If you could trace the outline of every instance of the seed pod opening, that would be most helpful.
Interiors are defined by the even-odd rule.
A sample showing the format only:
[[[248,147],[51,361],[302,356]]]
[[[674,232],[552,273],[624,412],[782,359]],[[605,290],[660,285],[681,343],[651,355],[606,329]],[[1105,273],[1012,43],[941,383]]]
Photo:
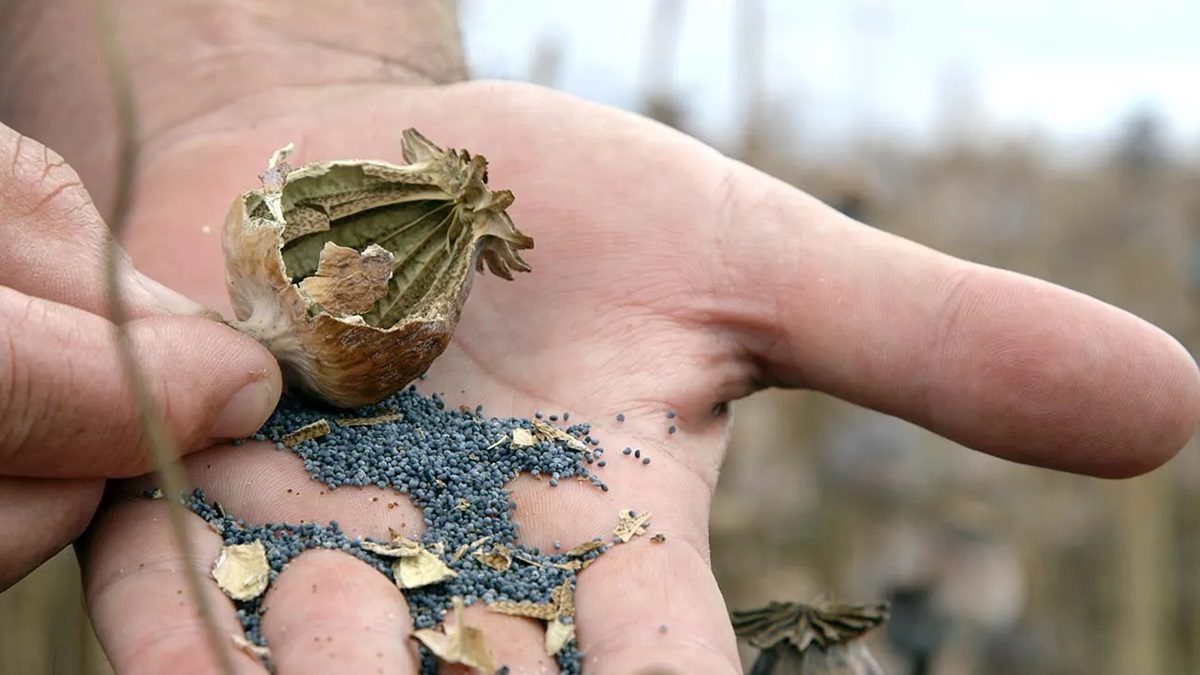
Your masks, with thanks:
[[[510,281],[514,272],[530,271],[518,251],[533,248],[533,240],[518,230],[505,210],[513,203],[513,193],[488,188],[486,159],[465,151],[443,150],[410,128],[403,133],[404,165],[362,160],[320,162],[293,168],[285,162],[291,146],[275,153],[261,177],[263,187],[240,194],[227,213],[223,236],[228,288],[237,320],[231,324],[263,343],[279,360],[289,385],[338,407],[357,407],[381,401],[421,375],[447,347],[470,291],[474,274],[486,267],[494,274]]]

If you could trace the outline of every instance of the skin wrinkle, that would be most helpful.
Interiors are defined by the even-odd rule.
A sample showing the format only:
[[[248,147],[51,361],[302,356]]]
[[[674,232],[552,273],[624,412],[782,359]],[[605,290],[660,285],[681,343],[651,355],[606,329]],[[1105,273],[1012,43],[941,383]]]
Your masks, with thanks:
[[[41,144],[43,173],[41,179],[44,181],[49,178],[50,173],[55,169],[66,166],[65,160],[56,154],[51,152],[47,146]]]
[[[205,147],[214,140],[233,135],[245,134],[245,123],[236,120],[223,125],[223,118],[234,120],[240,107],[256,108],[266,101],[285,100],[289,94],[311,90],[330,92],[330,99],[339,98],[338,94],[349,95],[360,88],[372,85],[393,84],[402,87],[409,87],[415,84],[399,84],[367,78],[363,79],[341,79],[334,85],[323,83],[278,85],[233,98],[218,105],[202,109],[188,119],[145,138],[139,144],[139,153],[144,156],[142,175],[150,175],[152,166],[158,157],[181,153],[185,154],[189,147]],[[297,150],[303,152],[303,135],[309,133],[307,129],[295,132],[302,134],[299,140],[295,140]],[[269,114],[283,116],[287,111],[274,110]]]
[[[175,549],[163,549],[158,551],[152,551],[158,555],[143,554],[139,559],[136,576],[130,570],[121,568],[109,569],[106,574],[99,575],[93,574],[89,583],[95,595],[107,595],[124,583],[139,582],[138,575],[151,575],[160,574],[171,577],[179,573],[179,564],[184,561],[180,556],[180,552]],[[212,551],[207,554],[198,553],[189,563],[203,574],[207,574],[215,558],[212,554],[220,546],[216,543],[220,539],[213,539]],[[199,522],[199,517],[188,513],[189,518]],[[214,538],[219,536],[212,532]],[[196,536],[194,531],[190,536]]]
[[[402,594],[393,584],[365,563],[344,552],[313,549],[303,553],[290,563],[286,574],[281,574],[278,581],[269,587],[264,599],[263,630],[267,640],[282,654],[302,654],[295,641],[311,640],[312,634],[332,634],[342,638],[352,635],[366,634],[395,639],[394,629],[412,630],[411,617]],[[377,593],[365,602],[390,606],[395,625],[378,627],[364,622],[353,610],[345,611],[357,604],[363,589],[385,591],[387,598]],[[315,583],[323,596],[337,598],[337,604],[342,610],[331,615],[307,605]]]
[[[192,52],[187,62],[175,68],[165,67],[161,58],[145,58],[157,52],[153,38],[145,44],[135,43],[127,50],[131,63],[145,64],[134,68],[131,74],[141,92],[161,92],[159,96],[170,96],[171,88],[162,89],[153,85],[170,73],[181,79],[199,83],[219,82],[223,93],[211,91],[205,98],[181,106],[175,103],[171,117],[143,120],[144,130],[140,140],[151,141],[165,132],[188,125],[189,121],[212,109],[232,106],[245,97],[283,85],[294,83],[319,86],[362,79],[375,80],[371,63],[364,69],[361,57],[350,50],[326,49],[307,55],[303,41],[291,42],[277,38],[284,28],[275,21],[245,19],[236,27],[228,23],[228,17],[243,16],[239,11],[216,11],[220,14],[219,27],[209,39],[219,47],[199,56]],[[213,22],[213,10],[207,9],[190,12],[198,28],[168,19],[167,30],[174,34],[188,35],[205,27],[205,21]],[[149,100],[141,106],[170,111],[169,105],[155,106]],[[290,62],[306,62],[310,68],[287,68]]]
[[[41,195],[34,204],[27,206],[25,212],[14,214],[9,218],[13,221],[21,221],[36,215],[44,210],[53,211],[50,207],[72,188],[83,190],[83,186],[75,172],[68,167],[64,159],[41,144],[38,144],[20,133],[13,133],[15,141],[11,156],[8,176],[13,178],[17,186],[16,202],[25,203],[34,195]],[[51,175],[57,169],[65,169],[70,178],[62,181],[47,190],[47,183],[51,182]],[[41,149],[41,161],[32,159],[30,149],[23,147],[31,142]],[[70,215],[81,206],[91,203],[84,199],[62,215]],[[26,177],[33,170],[40,170],[40,176],[34,181]]]
[[[489,378],[494,385],[499,389],[507,388],[528,400],[543,400],[544,397],[537,394],[527,385],[525,381],[510,382],[505,378],[500,377],[498,368],[492,366],[489,361],[476,356],[461,339],[455,339],[446,350],[454,349],[471,363],[480,373]],[[539,384],[530,382],[528,384]]]
[[[225,69],[235,69],[238,61],[249,61],[245,76],[247,82],[254,82],[256,74],[259,79],[254,86],[223,97],[209,94],[201,107],[151,131],[141,139],[141,145],[148,145],[166,135],[186,135],[181,131],[192,125],[195,120],[235,108],[246,99],[290,87],[321,88],[337,85],[358,84],[433,84],[461,80],[465,75],[460,47],[456,41],[436,41],[442,48],[422,55],[431,66],[422,68],[382,49],[376,53],[359,45],[372,41],[336,43],[337,38],[322,40],[303,29],[311,27],[302,16],[281,21],[273,9],[262,3],[251,3],[235,11],[216,11],[219,20],[214,22],[194,21],[212,15],[208,10],[192,12],[194,22],[202,29],[210,24],[215,30],[209,41],[219,42],[223,48],[213,53],[217,59],[191,60],[186,65],[211,79]],[[240,46],[253,45],[263,53],[228,59],[228,45]],[[321,64],[319,69],[288,69],[283,64],[297,62]],[[205,71],[205,66],[226,61],[232,63]],[[314,48],[312,54],[295,54],[297,48]],[[429,41],[419,35],[415,43],[418,47]],[[381,18],[386,25],[394,14],[384,13]],[[159,66],[160,59],[154,58],[146,62]],[[229,20],[241,17],[242,21],[234,26]],[[154,87],[141,86],[138,90],[153,91]],[[133,59],[137,59],[138,50],[131,49]],[[380,69],[381,63],[392,67]],[[275,77],[264,77],[272,71]],[[320,25],[318,31],[328,28]]]
[[[0,324],[0,361],[6,362],[7,367],[0,383],[0,419],[11,420],[19,420],[24,419],[18,406],[20,402],[28,401],[24,393],[27,388],[27,383],[23,384],[20,373],[23,371],[11,330]],[[28,429],[18,434],[15,424],[7,423],[0,427],[0,448],[8,447],[19,448],[23,443],[23,437],[28,433]]]
[[[648,652],[646,648],[659,638],[659,632],[632,632],[627,630],[607,631],[604,635],[594,636],[587,628],[587,624],[580,624],[580,640],[585,643],[585,672],[591,672],[596,668],[619,661],[618,656],[627,653],[642,657],[637,660],[643,662]],[[659,578],[667,578],[682,564],[697,565],[711,574],[707,556],[692,545],[681,547],[672,544],[676,538],[670,538],[664,544],[656,545],[646,541],[636,540],[640,545],[651,548],[655,555],[637,557],[637,572],[630,571],[623,574],[636,574],[640,581],[648,572]],[[735,664],[729,661],[731,655],[708,640],[685,639],[681,641],[675,636],[671,645],[672,649],[679,645],[690,645],[720,655],[720,661],[732,668]],[[630,565],[633,556],[632,551],[619,548],[598,559],[594,566]],[[669,596],[663,595],[658,603],[644,602],[643,607],[666,607]],[[663,593],[669,588],[669,584],[648,582],[643,584]],[[605,662],[599,662],[587,655],[599,652],[605,654]],[[586,589],[581,587],[580,592],[589,594],[603,591],[590,587]],[[628,627],[626,623],[609,624],[610,628],[622,629]],[[690,560],[677,558],[682,554],[688,556]],[[624,573],[619,571],[608,573],[620,576]],[[705,665],[711,665],[711,661],[704,660]],[[646,620],[647,624],[659,622]],[[630,639],[641,636],[642,640]]]
[[[19,162],[22,156],[22,146],[27,138],[23,134],[17,133],[15,136],[15,146],[11,154],[9,165],[9,176],[15,176],[19,175]]]
[[[37,325],[45,315],[46,304],[4,288],[4,294],[10,294],[17,301],[23,303],[11,322],[6,322],[1,328],[7,352],[11,376],[8,383],[10,388],[6,391],[0,389],[0,403],[3,416],[5,433],[1,437],[0,448],[9,447],[11,453],[20,452],[28,441],[38,415],[29,411],[36,411],[45,406],[37,392],[53,389],[35,387],[30,374],[30,369],[23,365],[29,361],[15,336],[21,333],[25,325]]]
[[[457,346],[459,352],[465,356],[481,371],[488,375],[492,382],[499,386],[512,388],[530,400],[542,400],[544,395],[539,396],[529,389],[530,385],[545,386],[546,382],[526,384],[526,380],[519,378],[512,378],[502,375],[502,363],[494,365],[477,356],[467,338],[460,332],[451,343],[451,347]],[[652,350],[640,350],[647,355],[643,361],[631,363],[623,359],[622,352],[613,352],[610,360],[598,367],[596,372],[611,372],[605,367],[612,364],[620,365],[620,372],[636,372],[653,366],[657,361]],[[585,407],[589,397],[573,401],[571,405],[578,407]],[[551,394],[557,406],[565,407],[560,394]],[[636,320],[639,316],[615,318],[611,320],[614,322],[625,320]],[[657,332],[648,329],[647,324],[641,323],[640,327],[648,333]],[[655,401],[652,405],[659,406],[663,405],[662,401]],[[661,330],[662,335],[670,334],[669,330]],[[585,335],[594,331],[583,331]],[[612,311],[618,311],[619,306]]]
[[[103,489],[103,480],[46,481],[38,479],[0,478],[0,530],[6,547],[0,550],[0,592],[12,584],[22,575],[54,555],[84,531],[100,499]],[[15,572],[17,577],[6,576]]]
[[[739,221],[760,221],[766,216],[758,216],[760,205],[768,203],[774,183],[767,184],[751,201],[746,195],[747,182],[741,179],[740,174],[750,169],[740,161],[729,159],[721,200],[720,219],[716,221],[718,233],[731,233],[724,240],[724,245],[717,248],[728,279],[726,288],[737,289],[730,299],[723,321],[732,339],[742,347],[743,357],[750,369],[747,379],[748,394],[776,386],[780,381],[770,373],[777,372],[776,364],[785,360],[770,356],[790,350],[786,332],[789,327],[780,325],[775,331],[771,329],[776,319],[786,315],[781,309],[782,295],[773,289],[764,289],[753,297],[761,301],[764,297],[769,307],[746,309],[746,295],[740,294],[750,280],[734,281],[730,275],[735,267],[729,263],[732,246],[738,243]],[[808,388],[802,383],[810,379],[798,371],[792,377],[788,387],[799,389]],[[789,362],[798,363],[800,359],[790,358]]]
[[[145,669],[135,672],[162,673],[161,667],[169,662],[171,671],[174,675],[193,673],[197,675],[208,675],[213,672],[210,665],[197,657],[195,645],[204,641],[201,625],[193,621],[183,622],[169,622],[157,626],[155,630],[143,633],[141,641],[123,641],[127,644],[132,643],[132,648],[126,649],[126,656],[113,658],[114,662],[127,664]],[[250,661],[251,657],[241,650],[231,647],[230,652],[239,673],[266,673],[265,669]],[[207,648],[203,653],[208,656]]]
[[[400,82],[411,80],[416,84],[435,84],[447,81],[428,69],[423,69],[405,59],[384,54],[378,54],[349,45],[340,45],[330,41],[321,40],[312,36],[292,32],[283,36],[288,39],[289,45],[298,44],[312,46],[337,55],[358,57],[369,63],[376,63],[380,66],[378,73],[381,82]],[[332,78],[332,83],[341,83],[345,80]],[[277,28],[282,33],[284,28]],[[462,79],[456,76],[451,79]]]
[[[729,251],[731,240],[736,239],[737,221],[735,204],[738,200],[738,180],[735,165],[731,159],[723,163],[720,177],[717,183],[717,206],[713,215],[713,251],[717,256],[710,270],[715,278],[712,287],[715,297],[721,297],[722,292],[728,293],[739,287],[733,276],[734,266],[730,264]],[[734,323],[741,323],[736,318],[743,312],[736,295],[726,301],[724,321],[732,319]]]
[[[933,392],[934,382],[945,380],[947,370],[961,365],[961,360],[953,357],[949,347],[956,344],[961,322],[966,314],[965,301],[976,287],[977,271],[968,265],[956,265],[949,272],[943,285],[945,291],[939,302],[936,317],[930,327],[929,342],[925,362],[922,366],[913,369],[913,384],[916,390],[914,399],[920,403],[915,410],[909,411],[910,421],[925,428],[944,428],[946,420],[939,412]]]
[[[73,417],[70,413],[70,408],[77,403],[69,397],[46,394],[44,403],[37,407],[42,408],[41,417],[48,419],[58,419],[69,420]],[[62,382],[53,387],[34,388],[33,393],[39,389],[46,392],[55,390],[62,391],[78,391],[80,379],[75,359],[66,358],[59,361],[65,372],[61,373]],[[67,446],[85,447],[89,444],[87,423],[80,420],[60,444]],[[72,333],[64,339],[63,349],[75,343],[78,331],[73,325],[70,329]]]
[[[499,370],[474,354],[463,338],[456,337],[446,351],[455,350],[467,359],[499,389],[509,389],[529,401],[544,401],[545,408],[565,409],[587,407],[588,396],[571,404],[564,403],[559,396],[552,394],[549,399],[543,394],[537,394],[525,384],[526,380],[512,381],[499,375]],[[666,404],[663,400],[630,398],[622,408],[627,416],[640,411],[649,413],[659,411]],[[545,383],[529,383],[543,385]],[[473,379],[478,383],[478,378]]]
[[[87,247],[85,251],[89,262],[97,262],[103,258],[108,241],[103,225],[96,224],[94,206],[88,199],[86,189],[77,177],[55,189],[56,194],[48,195],[45,199],[45,208],[49,210],[53,206],[55,211],[40,219],[43,233],[52,230],[43,225],[47,219],[62,227],[55,227],[52,231],[57,242],[78,244],[82,241]],[[119,253],[119,264],[128,262],[123,253]],[[81,199],[68,199],[69,196],[77,196]],[[37,216],[37,213],[29,213],[27,217]],[[64,199],[69,203],[63,204]]]

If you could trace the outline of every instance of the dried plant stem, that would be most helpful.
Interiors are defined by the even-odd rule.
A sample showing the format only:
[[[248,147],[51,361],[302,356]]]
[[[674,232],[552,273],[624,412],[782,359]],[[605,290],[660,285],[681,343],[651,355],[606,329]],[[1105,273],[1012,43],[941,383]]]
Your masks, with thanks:
[[[141,423],[154,456],[157,472],[165,494],[170,526],[184,561],[182,568],[191,597],[207,638],[223,673],[233,675],[234,669],[229,645],[214,622],[200,574],[190,563],[196,559],[195,548],[187,533],[187,512],[180,500],[188,486],[185,471],[177,461],[178,451],[158,407],[152,397],[129,339],[126,325],[126,310],[119,283],[121,255],[119,235],[128,218],[137,162],[135,137],[136,123],[131,86],[120,49],[114,3],[110,0],[99,0],[97,4],[99,35],[116,107],[119,139],[118,179],[113,211],[110,218],[110,235],[105,270],[105,282],[118,352],[124,376],[133,394]]]

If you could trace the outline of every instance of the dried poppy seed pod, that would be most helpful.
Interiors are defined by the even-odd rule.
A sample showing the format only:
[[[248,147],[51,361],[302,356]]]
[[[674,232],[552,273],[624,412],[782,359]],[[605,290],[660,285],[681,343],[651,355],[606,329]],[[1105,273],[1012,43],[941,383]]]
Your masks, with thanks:
[[[750,671],[750,675],[883,675],[882,669],[861,639],[864,634],[887,621],[889,608],[888,603],[866,604],[842,604],[821,597],[816,603],[771,602],[767,607],[733,612],[731,616],[736,635],[761,650]]]
[[[516,229],[505,210],[514,201],[511,192],[488,189],[486,159],[463,151],[443,150],[410,128],[403,133],[404,167],[376,161],[349,160],[315,163],[292,169],[285,161],[291,147],[276,152],[261,177],[264,187],[241,194],[228,211],[223,234],[228,289],[237,320],[230,324],[264,344],[278,360],[290,385],[338,407],[357,407],[377,402],[398,391],[425,371],[448,345],[471,287],[474,273],[486,264],[492,273],[509,280],[513,271],[530,271],[517,251],[532,248],[533,240]]]

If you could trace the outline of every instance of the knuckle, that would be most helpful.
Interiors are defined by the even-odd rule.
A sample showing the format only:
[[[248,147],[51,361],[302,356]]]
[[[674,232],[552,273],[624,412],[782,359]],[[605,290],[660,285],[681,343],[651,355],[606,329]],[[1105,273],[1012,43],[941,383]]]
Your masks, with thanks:
[[[78,175],[61,156],[40,143],[8,129],[0,129],[0,204],[4,205],[0,226],[12,226],[33,217],[45,220],[39,223],[39,233],[69,233],[77,237],[80,221],[75,213],[83,211],[90,205],[90,199]]]
[[[100,466],[134,466],[141,437],[128,391],[123,382],[112,382],[107,362],[112,359],[112,346],[87,335],[97,324],[79,321],[79,317],[58,315],[55,304],[0,286],[0,467],[19,472],[31,469],[74,472],[94,471]]]

